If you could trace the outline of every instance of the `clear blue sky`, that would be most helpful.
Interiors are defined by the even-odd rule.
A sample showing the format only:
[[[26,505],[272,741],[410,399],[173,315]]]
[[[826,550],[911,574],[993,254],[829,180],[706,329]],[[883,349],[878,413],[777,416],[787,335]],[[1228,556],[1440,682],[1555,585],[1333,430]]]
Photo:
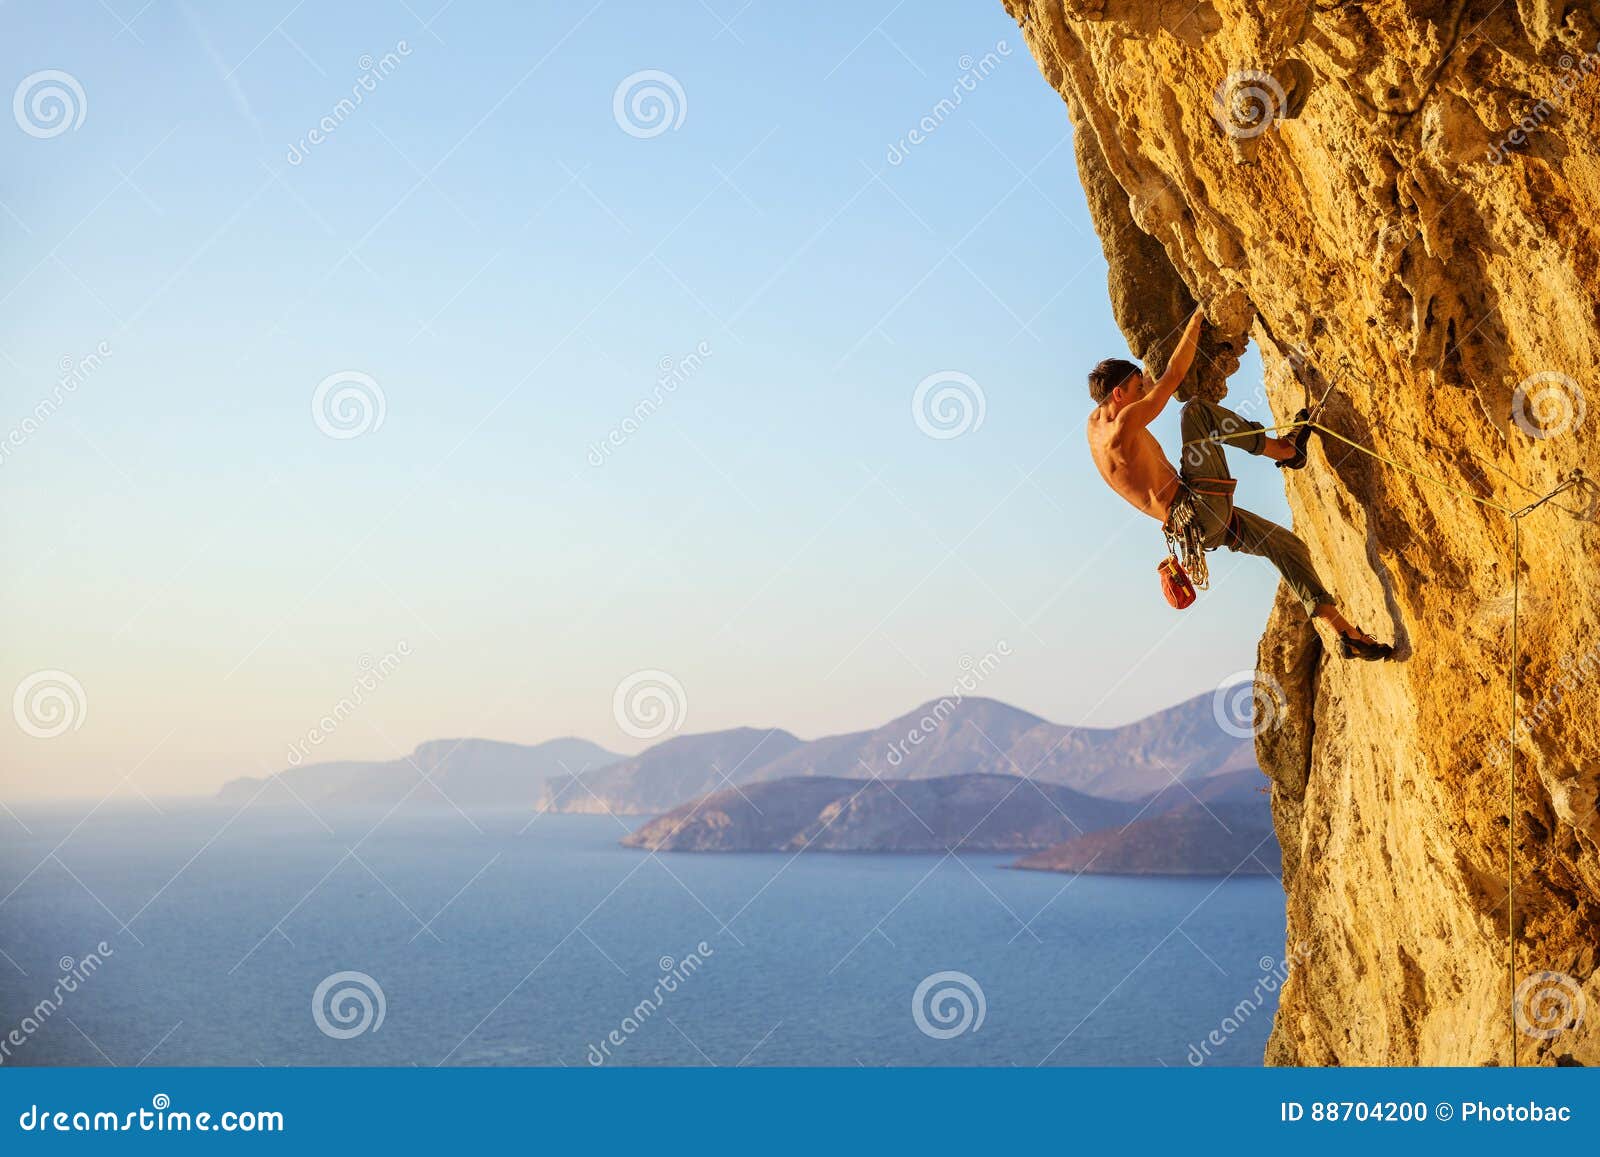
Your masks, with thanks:
[[[1076,178],[1068,117],[998,2],[840,6],[826,19],[730,1],[522,6],[420,0],[325,4],[8,3],[0,49],[7,89],[46,69],[68,73],[82,91],[82,123],[59,132],[25,105],[0,131],[0,354],[6,430],[17,431],[71,362],[108,350],[48,417],[4,454],[4,689],[39,671],[67,671],[85,691],[77,727],[51,739],[6,729],[0,795],[207,790],[228,776],[281,768],[287,747],[349,691],[360,664],[406,645],[411,653],[320,750],[328,756],[387,758],[429,738],[468,734],[529,742],[574,733],[621,751],[642,747],[613,718],[613,688],[638,669],[667,670],[686,690],[685,730],[780,724],[806,737],[872,725],[950,690],[964,658],[1010,649],[981,691],[1065,723],[1117,724],[1203,690],[1250,665],[1276,580],[1263,560],[1220,555],[1217,588],[1180,617],[1158,595],[1159,530],[1103,489],[1084,454],[1085,370],[1101,356],[1126,353],[1106,305],[1104,264]],[[312,417],[317,384],[341,370],[367,374],[384,396],[383,424],[356,438],[328,438]],[[968,375],[983,392],[983,424],[955,438],[929,438],[912,418],[917,383],[944,370]],[[643,69],[670,74],[682,122],[655,135],[630,135],[613,115],[618,84]],[[597,467],[590,450],[652,394],[661,364],[702,347],[701,365]],[[1254,459],[1241,463],[1243,504],[1285,519],[1279,472]],[[946,116],[933,110],[987,53],[993,66]],[[340,114],[366,64],[388,53],[396,65]],[[930,114],[938,126],[892,165],[889,151]],[[1235,396],[1255,395],[1260,365],[1252,356],[1235,379]],[[324,116],[337,127],[290,160]]]

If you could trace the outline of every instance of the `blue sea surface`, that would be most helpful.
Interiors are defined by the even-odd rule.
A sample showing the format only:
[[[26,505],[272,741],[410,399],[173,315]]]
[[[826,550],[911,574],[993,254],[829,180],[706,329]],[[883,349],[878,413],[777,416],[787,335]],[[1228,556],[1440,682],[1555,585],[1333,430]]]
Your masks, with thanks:
[[[1285,952],[1282,888],[1274,878],[1155,879],[1008,871],[1004,855],[648,854],[617,845],[625,826],[607,816],[270,811],[162,803],[161,807],[33,809],[0,819],[0,1037],[21,1025],[25,1040],[0,1059],[11,1065],[852,1065],[1259,1065],[1270,1026]],[[110,953],[40,1018],[37,1008],[103,941]]]

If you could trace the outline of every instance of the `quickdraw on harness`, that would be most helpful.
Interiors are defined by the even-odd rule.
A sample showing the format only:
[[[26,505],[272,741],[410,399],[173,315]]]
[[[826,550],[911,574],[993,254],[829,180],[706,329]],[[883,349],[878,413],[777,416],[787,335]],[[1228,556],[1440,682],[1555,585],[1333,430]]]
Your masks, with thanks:
[[[1170,555],[1158,565],[1165,597],[1178,610],[1195,602],[1195,591],[1209,588],[1209,570],[1206,558],[1206,520],[1199,501],[1200,497],[1221,497],[1227,502],[1227,537],[1236,538],[1238,534],[1232,499],[1237,479],[1196,478],[1184,481],[1162,528]]]

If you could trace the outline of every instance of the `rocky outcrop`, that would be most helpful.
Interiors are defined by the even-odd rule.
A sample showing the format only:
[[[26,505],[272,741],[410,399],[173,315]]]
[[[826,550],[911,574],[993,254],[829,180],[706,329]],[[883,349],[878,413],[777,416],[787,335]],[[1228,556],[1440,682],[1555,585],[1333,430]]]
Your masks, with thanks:
[[[820,777],[782,779],[725,790],[684,805],[644,825],[620,842],[653,851],[1015,852],[1044,848],[1081,833],[1127,823],[1139,810],[1133,804],[1090,797],[1060,786],[1021,781],[1015,776],[963,775],[895,783]]]
[[[1513,574],[1511,509],[1551,490],[1578,468],[1600,475],[1594,436],[1600,416],[1600,80],[1597,5],[1547,0],[1276,5],[1244,0],[1165,5],[1126,0],[1005,0],[1049,84],[1065,98],[1091,210],[1111,268],[1111,300],[1134,353],[1160,366],[1189,301],[1200,301],[1212,325],[1184,394],[1248,396],[1257,383],[1227,380],[1246,338],[1261,344],[1272,411],[1291,416],[1322,373],[1336,386],[1322,421],[1393,465],[1323,436],[1306,470],[1286,478],[1296,528],[1351,617],[1401,644],[1400,662],[1356,666],[1324,653],[1293,604],[1280,596],[1262,641],[1259,758],[1274,782],[1273,807],[1283,852],[1289,940],[1306,950],[1284,990],[1267,1056],[1273,1063],[1474,1064],[1521,1063],[1600,1063],[1600,814],[1600,731],[1595,726],[1600,650],[1600,527],[1573,516],[1585,499],[1571,492],[1522,520],[1517,710],[1523,719],[1514,802],[1508,773]],[[1522,1032],[1513,1025],[1508,944],[1525,994]],[[1515,906],[1508,906],[1508,852],[1515,848]]]
[[[1094,874],[1233,877],[1238,876],[1280,875],[1280,857],[1267,804],[1262,802],[1191,802],[1120,827],[1077,835],[1063,843],[1018,860],[1014,868],[1079,874]]]

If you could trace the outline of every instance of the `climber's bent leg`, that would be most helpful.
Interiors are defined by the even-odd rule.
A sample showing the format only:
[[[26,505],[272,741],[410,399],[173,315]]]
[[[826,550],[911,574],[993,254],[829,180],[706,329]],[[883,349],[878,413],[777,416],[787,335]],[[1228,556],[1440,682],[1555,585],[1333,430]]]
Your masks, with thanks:
[[[1269,440],[1261,424],[1248,420],[1213,402],[1196,398],[1186,403],[1181,411],[1182,459],[1180,472],[1185,481],[1195,478],[1226,478],[1230,476],[1225,458],[1225,448],[1233,446],[1252,454],[1263,454]]]
[[[1224,540],[1229,549],[1267,558],[1275,566],[1304,608],[1309,619],[1319,617],[1319,609],[1333,604],[1334,600],[1317,575],[1305,544],[1289,530],[1251,512],[1236,507],[1234,527],[1237,533],[1230,530]]]

